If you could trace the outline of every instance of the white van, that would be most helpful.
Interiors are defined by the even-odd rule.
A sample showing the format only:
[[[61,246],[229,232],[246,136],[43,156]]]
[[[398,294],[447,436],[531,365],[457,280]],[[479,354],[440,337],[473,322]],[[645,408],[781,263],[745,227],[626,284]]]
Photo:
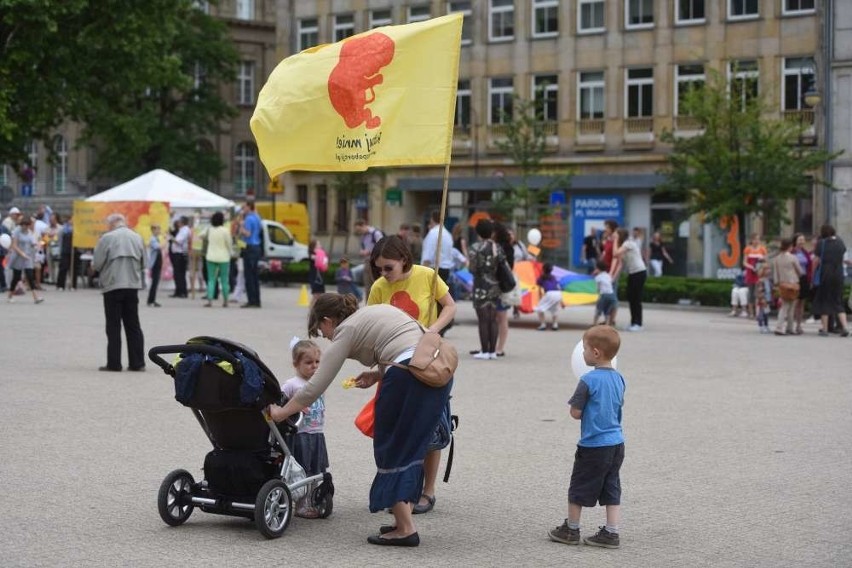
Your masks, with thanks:
[[[274,221],[263,219],[262,222],[263,257],[267,259],[272,259],[279,260],[285,263],[307,261],[309,258],[307,245],[296,240],[288,228],[282,224]]]

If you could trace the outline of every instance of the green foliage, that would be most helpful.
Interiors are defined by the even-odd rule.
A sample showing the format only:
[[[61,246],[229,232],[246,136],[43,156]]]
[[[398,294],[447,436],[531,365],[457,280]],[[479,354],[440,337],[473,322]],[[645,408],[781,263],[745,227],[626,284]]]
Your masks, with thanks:
[[[699,278],[672,276],[661,276],[663,277],[647,278],[643,292],[643,302],[649,303],[676,304],[683,300],[688,300],[692,303],[704,306],[729,306],[732,284],[732,280],[703,279]],[[619,282],[618,298],[626,298],[626,278],[621,278]]]
[[[733,94],[729,94],[730,83],[718,73],[710,72],[710,81],[702,88],[691,89],[680,103],[681,114],[692,118],[703,130],[693,137],[678,137],[667,131],[661,139],[673,145],[667,169],[662,172],[668,177],[668,182],[657,190],[685,203],[690,213],[703,213],[707,222],[716,222],[728,216],[756,215],[775,223],[786,219],[786,201],[807,194],[806,176],[815,172],[827,161],[837,156],[817,148],[806,148],[798,144],[806,126],[790,120],[768,118],[766,114],[769,110],[766,100],[758,96],[742,99],[734,84]]]
[[[49,141],[54,129],[66,119],[84,124],[82,143],[98,147],[95,172],[122,179],[161,167],[201,182],[218,176],[223,165],[216,155],[199,142],[221,131],[222,122],[235,116],[235,111],[219,94],[222,83],[233,83],[238,56],[224,23],[195,9],[191,0],[148,0],[139,3],[120,0],[0,0],[0,163],[21,164],[25,159],[23,145],[31,139]],[[195,85],[196,69],[201,69],[204,80]]]
[[[509,157],[520,173],[520,181],[512,184],[504,178],[504,182],[508,190],[495,199],[494,208],[497,216],[515,221],[517,209],[523,211],[523,220],[528,223],[536,221],[540,206],[546,204],[551,191],[557,187],[567,187],[570,183],[570,174],[559,173],[551,176],[547,184],[541,187],[531,187],[530,177],[544,174],[542,163],[545,154],[548,123],[544,120],[539,102],[513,96],[511,117],[505,117],[499,137],[495,141],[496,146]]]

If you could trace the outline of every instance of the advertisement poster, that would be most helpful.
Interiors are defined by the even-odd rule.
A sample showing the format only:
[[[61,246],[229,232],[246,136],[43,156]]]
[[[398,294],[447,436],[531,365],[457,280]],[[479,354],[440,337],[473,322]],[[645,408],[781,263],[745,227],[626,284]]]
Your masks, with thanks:
[[[106,218],[113,213],[121,213],[127,218],[127,225],[141,235],[146,246],[151,235],[150,226],[157,223],[161,228],[161,236],[168,234],[170,220],[168,203],[160,202],[128,201],[106,202],[74,201],[73,210],[73,248],[93,249],[101,235],[107,230]]]

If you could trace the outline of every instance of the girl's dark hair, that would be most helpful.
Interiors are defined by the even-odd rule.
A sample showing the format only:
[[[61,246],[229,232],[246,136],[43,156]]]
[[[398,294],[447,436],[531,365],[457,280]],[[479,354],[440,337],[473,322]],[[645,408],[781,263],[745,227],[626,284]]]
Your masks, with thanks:
[[[804,234],[802,233],[794,233],[791,238],[792,245],[795,246],[798,239],[800,237],[806,238]]]
[[[618,236],[618,245],[620,246],[627,241],[629,236],[628,231],[624,228],[619,228],[615,231]]]
[[[375,244],[371,252],[370,259],[370,267],[375,278],[378,279],[381,275],[381,270],[376,265],[376,260],[380,257],[391,260],[397,260],[402,262],[402,272],[406,273],[411,270],[413,263],[413,258],[410,249],[404,241],[397,235],[390,235],[382,238]]]
[[[309,313],[308,330],[309,337],[319,337],[319,324],[324,318],[328,318],[338,323],[338,324],[357,311],[359,303],[356,297],[351,294],[324,293],[316,297]]]
[[[781,239],[779,247],[781,251],[786,251],[790,249],[793,243],[793,241],[789,238],[784,238],[782,239]]]
[[[507,227],[502,223],[494,223],[494,238],[495,242],[502,245],[507,244],[511,244],[511,240],[509,232]]]
[[[477,222],[475,229],[478,236],[483,239],[490,239],[494,231],[494,226],[493,222],[489,219],[482,219]]]
[[[820,238],[829,238],[836,235],[836,230],[832,225],[828,224],[823,224],[820,229]]]
[[[604,221],[604,225],[608,228],[613,232],[615,232],[618,227],[619,226],[617,221],[613,219],[608,219]]]
[[[219,211],[213,213],[211,217],[211,225],[214,227],[218,227],[224,225],[224,214]]]

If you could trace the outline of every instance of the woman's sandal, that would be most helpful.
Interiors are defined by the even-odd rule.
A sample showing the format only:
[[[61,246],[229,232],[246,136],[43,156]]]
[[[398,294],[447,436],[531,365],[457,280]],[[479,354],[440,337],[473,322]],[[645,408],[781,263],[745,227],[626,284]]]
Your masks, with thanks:
[[[421,494],[421,498],[425,498],[428,504],[422,505],[418,502],[413,508],[412,513],[415,514],[422,514],[430,512],[434,507],[436,500],[435,496],[429,496],[425,494]]]

